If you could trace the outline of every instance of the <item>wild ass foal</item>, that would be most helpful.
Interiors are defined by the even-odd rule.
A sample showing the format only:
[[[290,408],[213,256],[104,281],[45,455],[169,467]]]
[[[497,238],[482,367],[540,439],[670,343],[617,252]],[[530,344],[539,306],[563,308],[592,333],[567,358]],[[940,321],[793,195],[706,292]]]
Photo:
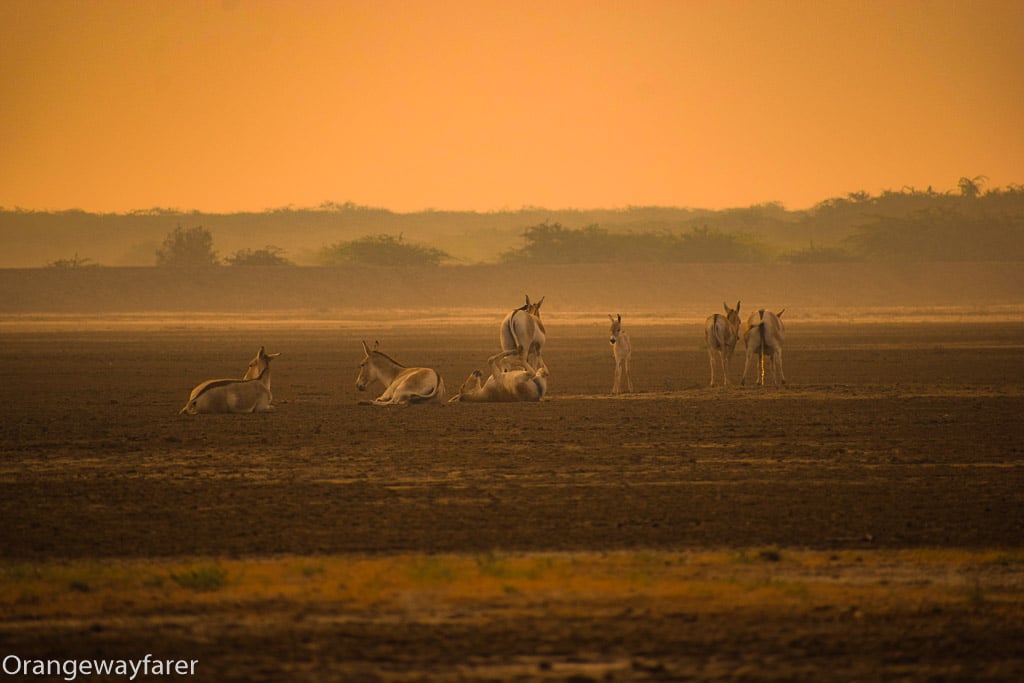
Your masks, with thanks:
[[[615,365],[614,379],[612,390],[613,394],[622,393],[623,380],[625,380],[626,392],[633,392],[634,388],[631,376],[631,342],[629,336],[622,328],[621,314],[614,316],[608,314],[611,321],[610,338],[609,340]]]
[[[270,361],[282,354],[267,354],[262,345],[250,363],[243,379],[222,379],[208,380],[198,385],[192,390],[188,402],[179,412],[193,415],[201,413],[245,413],[270,411],[274,409],[272,405]]]
[[[729,371],[730,361],[739,338],[740,317],[739,319],[740,302],[738,301],[735,309],[731,309],[728,304],[723,303],[725,315],[716,313],[708,317],[705,324],[705,340],[708,351],[711,374],[710,387],[715,385],[716,354],[722,367],[723,385],[729,385]]]
[[[782,348],[784,340],[784,326],[781,317],[785,309],[777,313],[762,309],[749,316],[744,334],[744,339],[746,350],[746,360],[741,385],[745,382],[752,363],[759,362],[757,384],[765,384],[765,369],[766,363],[772,366],[773,383],[786,383],[782,366]]]
[[[380,342],[376,342],[371,350],[364,341],[362,345],[364,357],[360,363],[356,386],[359,391],[365,391],[368,385],[376,381],[381,382],[385,388],[384,392],[372,401],[372,405],[407,405],[411,403],[432,402],[439,403],[443,400],[445,391],[443,379],[435,369],[420,367],[408,368],[377,349]]]
[[[517,353],[513,350],[496,354],[487,360],[490,372],[485,381],[482,373],[478,370],[473,371],[461,387],[458,394],[452,397],[448,402],[499,402],[540,401],[546,392],[548,372],[546,368],[534,369],[524,362],[525,369],[505,370],[504,360]]]
[[[547,369],[547,366],[541,355],[541,350],[545,340],[545,329],[540,317],[540,309],[545,297],[532,304],[527,294],[524,306],[510,312],[502,321],[499,333],[502,352],[514,351],[509,356],[515,355],[522,364]]]

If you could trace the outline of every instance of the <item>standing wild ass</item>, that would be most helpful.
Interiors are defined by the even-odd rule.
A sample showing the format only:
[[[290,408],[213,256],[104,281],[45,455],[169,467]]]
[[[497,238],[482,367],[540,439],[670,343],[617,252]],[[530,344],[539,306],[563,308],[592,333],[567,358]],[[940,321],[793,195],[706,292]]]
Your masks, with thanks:
[[[739,318],[740,304],[739,300],[734,310],[727,303],[723,303],[725,315],[716,313],[708,317],[705,324],[705,340],[708,351],[711,375],[710,386],[715,386],[716,355],[718,356],[722,370],[722,385],[729,385],[729,373],[730,361],[739,338],[740,316]]]
[[[622,384],[625,379],[626,392],[633,392],[634,388],[631,376],[631,344],[630,337],[622,328],[621,313],[615,316],[609,315],[611,321],[610,338],[609,340],[615,365],[612,393],[617,394],[623,391]]]
[[[746,361],[741,384],[745,384],[752,362],[759,361],[757,384],[765,384],[765,363],[771,364],[774,383],[786,384],[782,364],[782,348],[784,340],[784,326],[781,317],[785,310],[775,313],[762,309],[749,316],[744,334],[744,339],[746,350]]]
[[[532,304],[527,294],[524,306],[514,310],[507,315],[501,323],[500,332],[500,341],[503,352],[513,351],[515,356],[525,365],[547,369],[547,366],[541,355],[541,350],[545,340],[545,329],[540,317],[540,309],[545,297]]]
[[[380,381],[385,388],[383,393],[372,401],[372,405],[407,405],[411,403],[432,402],[439,403],[443,400],[445,391],[443,379],[435,369],[421,367],[407,368],[379,350],[379,342],[376,342],[371,350],[363,340],[362,345],[364,357],[359,365],[359,372],[356,382],[356,388],[360,391],[365,391],[368,385],[376,381]]]
[[[272,405],[270,361],[281,354],[266,354],[262,345],[249,365],[244,379],[222,379],[208,380],[198,385],[192,390],[188,402],[178,413],[193,415],[203,413],[242,413],[265,412],[274,410]]]
[[[448,402],[499,402],[540,401],[546,392],[548,372],[547,368],[534,369],[524,362],[525,369],[504,370],[504,361],[517,352],[513,351],[500,352],[488,359],[490,374],[484,381],[483,374],[478,370],[473,371],[461,387],[459,393],[452,397]]]

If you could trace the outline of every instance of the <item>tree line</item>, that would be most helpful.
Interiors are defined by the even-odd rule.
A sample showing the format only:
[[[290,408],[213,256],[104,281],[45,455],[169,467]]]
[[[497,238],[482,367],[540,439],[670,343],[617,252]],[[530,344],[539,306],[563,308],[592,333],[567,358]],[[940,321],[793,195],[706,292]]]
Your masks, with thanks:
[[[825,200],[804,211],[788,211],[778,203],[717,211],[633,207],[622,212],[548,212],[535,208],[500,217],[507,223],[517,217],[522,220],[510,247],[496,250],[492,259],[502,263],[555,264],[629,262],[760,262],[823,263],[857,261],[1024,260],[1024,186],[984,189],[985,177],[961,178],[954,192],[908,187],[875,195],[860,191]],[[346,204],[321,207],[313,217],[336,214],[351,222],[349,234],[363,228],[365,234],[321,246],[313,258],[318,265],[436,266],[465,262],[439,246],[405,238],[405,231],[389,232],[391,212]],[[158,266],[294,266],[284,249],[274,245],[236,250],[222,259],[214,249],[214,232],[200,225],[184,227],[179,223],[153,254]],[[429,217],[443,224],[484,217],[456,213],[427,212],[406,218],[425,221]],[[98,264],[77,254],[48,263],[55,268],[93,267]],[[568,227],[561,220],[578,220],[595,219],[578,227]],[[286,208],[281,215],[306,215]]]

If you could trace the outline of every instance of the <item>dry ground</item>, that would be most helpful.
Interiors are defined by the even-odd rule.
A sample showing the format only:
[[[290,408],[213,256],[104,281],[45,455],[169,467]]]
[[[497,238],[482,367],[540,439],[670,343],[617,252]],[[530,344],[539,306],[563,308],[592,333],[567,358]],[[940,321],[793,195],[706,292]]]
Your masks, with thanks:
[[[1024,466],[1017,424],[1024,411],[1024,323],[789,323],[785,388],[708,388],[700,323],[663,320],[625,321],[634,340],[637,395],[611,398],[612,365],[602,318],[549,320],[550,399],[539,404],[426,406],[385,410],[359,405],[354,385],[360,338],[374,339],[401,361],[438,367],[452,390],[494,350],[497,324],[440,317],[429,326],[315,322],[218,325],[198,320],[0,325],[0,383],[5,409],[0,435],[0,655],[71,657],[160,655],[200,659],[199,680],[1019,680],[1024,671]],[[260,344],[284,354],[273,366],[276,413],[244,416],[177,416],[192,386],[209,377],[238,375]],[[734,357],[733,380],[742,368],[742,350]]]

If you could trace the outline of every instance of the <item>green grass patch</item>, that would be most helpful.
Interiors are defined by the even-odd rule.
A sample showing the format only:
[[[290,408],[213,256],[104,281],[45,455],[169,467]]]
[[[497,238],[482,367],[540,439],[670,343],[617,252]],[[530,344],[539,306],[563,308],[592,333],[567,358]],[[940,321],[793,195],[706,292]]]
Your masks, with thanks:
[[[451,563],[440,557],[432,556],[412,558],[409,564],[408,573],[409,578],[416,583],[449,583],[455,580],[455,571]]]
[[[199,592],[206,592],[219,590],[227,585],[228,579],[226,571],[218,565],[198,565],[179,572],[172,572],[169,577],[182,588]]]

